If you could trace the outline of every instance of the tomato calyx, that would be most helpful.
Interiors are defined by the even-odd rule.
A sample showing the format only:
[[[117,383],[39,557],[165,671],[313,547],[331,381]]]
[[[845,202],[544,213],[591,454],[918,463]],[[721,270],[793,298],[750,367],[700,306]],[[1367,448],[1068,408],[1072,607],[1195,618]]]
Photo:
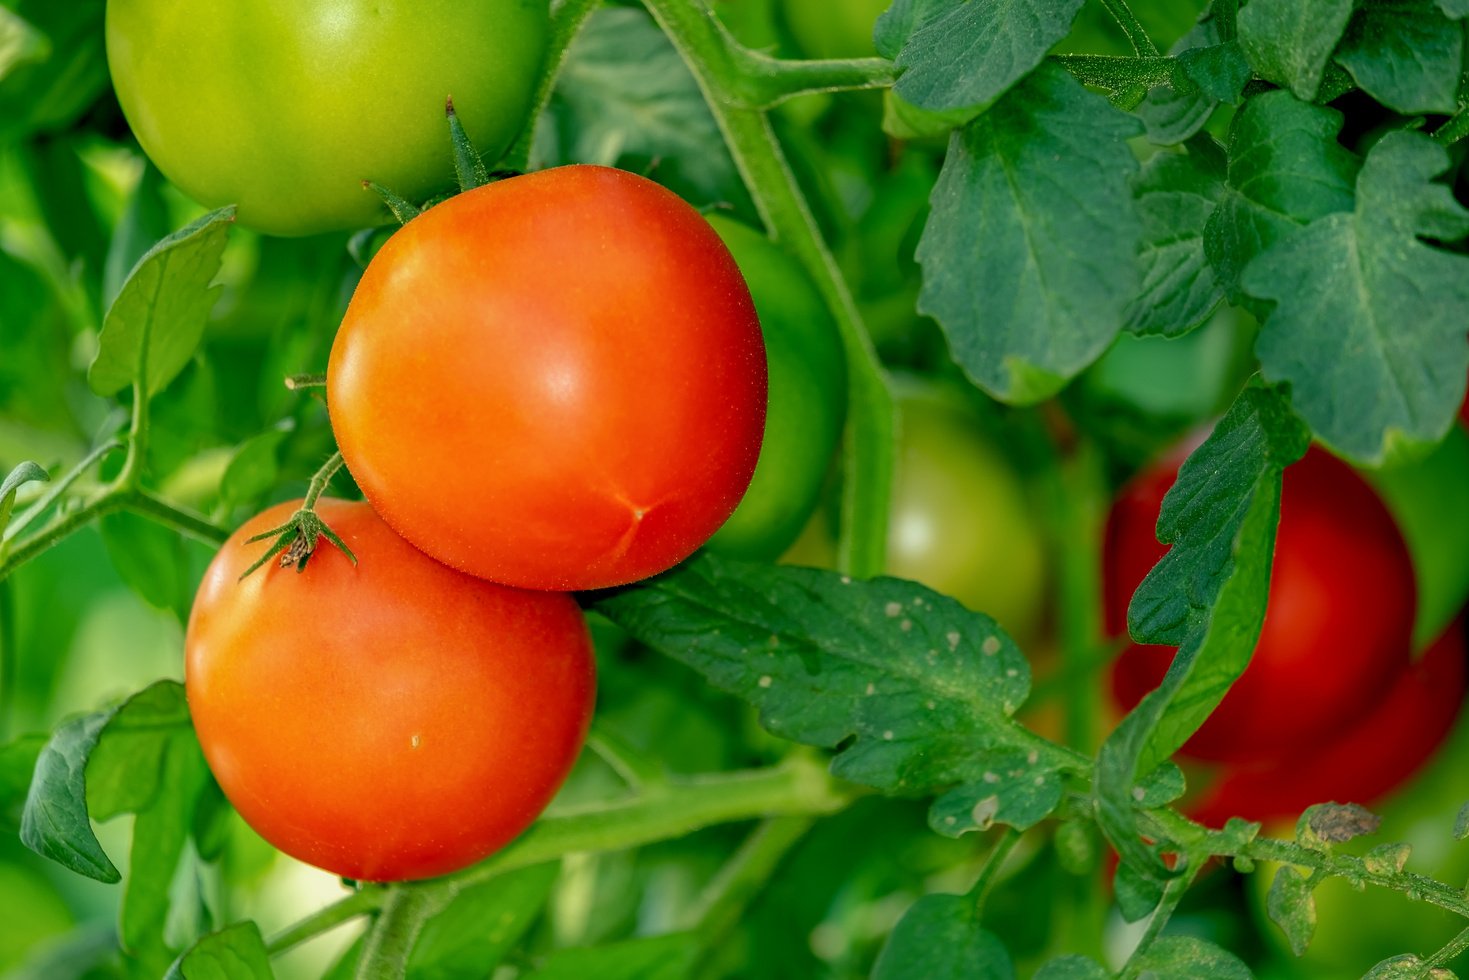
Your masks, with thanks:
[[[312,479],[302,506],[284,523],[247,539],[246,544],[274,539],[274,544],[238,577],[240,582],[278,555],[281,568],[293,568],[302,573],[323,536],[355,565],[358,560],[348,545],[315,513],[315,504],[328,485],[332,477],[343,464],[342,453],[336,452]]]

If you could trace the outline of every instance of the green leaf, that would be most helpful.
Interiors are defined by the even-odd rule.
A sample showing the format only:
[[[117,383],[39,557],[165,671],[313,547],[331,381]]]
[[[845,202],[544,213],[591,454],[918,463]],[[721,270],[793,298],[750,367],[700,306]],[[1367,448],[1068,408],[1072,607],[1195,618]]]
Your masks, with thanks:
[[[1278,392],[1252,385],[1246,388],[1209,437],[1183,464],[1177,481],[1164,500],[1158,523],[1158,539],[1173,546],[1138,587],[1129,608],[1130,633],[1140,642],[1180,647],[1160,687],[1145,697],[1102,744],[1094,786],[1102,828],[1127,863],[1156,878],[1168,874],[1154,853],[1141,843],[1135,815],[1137,775],[1148,773],[1178,749],[1206,718],[1247,666],[1264,619],[1284,468],[1306,452],[1308,437]]]
[[[0,825],[11,831],[19,831],[22,812],[39,756],[47,741],[47,735],[31,734],[22,736],[0,747]]]
[[[715,687],[732,692],[760,708],[762,725],[780,737],[829,748],[848,742],[832,764],[835,775],[881,790],[909,794],[954,788],[935,803],[929,821],[940,832],[953,835],[999,822],[1025,828],[1045,817],[1060,802],[1062,773],[1086,765],[1078,757],[1028,731],[1011,718],[1029,693],[1030,669],[1023,655],[994,621],[920,585],[886,577],[864,582],[813,569],[741,563],[703,554],[665,576],[596,601],[594,607],[643,643],[700,671]]]
[[[1453,831],[1454,840],[1463,840],[1469,837],[1469,803],[1465,803],[1461,807],[1456,816]]]
[[[1237,20],[1240,43],[1246,57],[1260,76],[1287,88],[1301,100],[1309,102],[1316,97],[1329,59],[1346,29],[1353,11],[1354,0],[1251,0],[1239,12]]]
[[[991,105],[1041,63],[1049,49],[1067,34],[1084,0],[972,0],[948,4],[947,9],[930,17],[909,36],[894,60],[902,73],[894,87],[895,93],[919,108],[938,111]]]
[[[1457,20],[1469,17],[1469,0],[1437,0],[1439,8],[1450,18]]]
[[[929,894],[917,900],[894,928],[873,967],[872,980],[1010,980],[1015,977],[1014,967],[1004,944],[994,935],[981,927],[978,905],[972,897],[948,894]]]
[[[37,132],[65,127],[77,118],[107,88],[108,78],[104,46],[104,0],[70,0],[61,4],[36,0],[6,0],[0,7],[11,47],[11,61],[0,70],[0,145]]]
[[[1164,888],[1157,875],[1134,861],[1123,861],[1118,867],[1114,876],[1114,894],[1119,912],[1126,922],[1138,922],[1148,917],[1159,905],[1163,898]]]
[[[1267,915],[1285,934],[1292,950],[1298,956],[1304,954],[1314,933],[1316,922],[1316,912],[1313,894],[1313,883],[1292,866],[1287,865],[1281,867],[1273,880],[1267,896]]]
[[[3,532],[9,521],[16,495],[20,487],[32,482],[49,482],[50,477],[46,470],[33,461],[23,461],[10,472],[0,483],[0,532]]]
[[[165,975],[163,980],[274,980],[266,946],[258,926],[253,921],[234,925],[204,937],[176,960]]]
[[[653,937],[628,940],[603,946],[557,950],[550,955],[539,969],[526,975],[526,980],[585,980],[591,976],[601,980],[685,980],[692,975],[700,949],[697,937],[687,933],[676,933]]]
[[[1398,842],[1376,846],[1363,855],[1364,867],[1372,874],[1393,874],[1402,872],[1412,851],[1411,844]]]
[[[938,17],[945,16],[962,4],[963,0],[894,0],[877,19],[874,28],[874,46],[879,55],[890,60],[896,60],[903,48],[917,31]]]
[[[1457,974],[1446,968],[1432,966],[1429,962],[1413,954],[1400,954],[1379,962],[1363,975],[1363,980],[1455,980]]]
[[[1371,465],[1382,464],[1404,443],[1425,445],[1439,442],[1453,422],[1464,394],[1469,355],[1464,326],[1469,313],[1469,258],[1426,245],[1419,236],[1450,240],[1469,234],[1469,214],[1455,201],[1449,188],[1431,180],[1451,166],[1447,151],[1422,134],[1398,131],[1386,135],[1371,151],[1357,181],[1357,207],[1354,213],[1330,215],[1291,235],[1251,262],[1241,283],[1255,297],[1276,301],[1255,347],[1266,379],[1290,383],[1293,406],[1321,441],[1348,458]]]
[[[1171,83],[1151,89],[1136,112],[1146,125],[1148,140],[1157,145],[1176,145],[1189,139],[1204,126],[1220,102],[1237,103],[1252,72],[1240,49],[1237,39],[1223,40],[1221,18],[1211,10],[1169,50],[1179,61],[1183,75]]]
[[[1149,160],[1134,183],[1143,230],[1140,257],[1143,278],[1141,292],[1124,310],[1126,328],[1135,333],[1178,337],[1205,323],[1225,297],[1205,254],[1204,229],[1223,191],[1222,154],[1192,153],[1185,154],[1159,153]]]
[[[705,200],[730,200],[744,190],[706,101],[678,52],[645,12],[627,7],[596,10],[580,30],[558,75],[552,103],[537,132],[535,167],[552,161],[598,163],[641,172],[656,163],[659,180],[690,197]]]
[[[278,484],[280,468],[277,453],[285,438],[296,429],[295,419],[287,417],[271,428],[248,439],[235,450],[220,481],[219,494],[222,502],[230,507],[252,504],[259,500]]]
[[[129,588],[151,606],[174,613],[182,622],[187,619],[193,595],[193,582],[190,575],[184,540],[180,532],[135,514],[127,513],[111,513],[103,516],[97,525],[114,567]]]
[[[219,290],[210,286],[218,271],[234,209],[227,207],[208,214],[159,242],[137,262],[107,313],[99,339],[99,349],[87,376],[93,391],[109,397],[141,379],[145,382],[147,398],[164,388],[188,363],[199,343]]]
[[[1251,980],[1252,974],[1246,965],[1235,955],[1205,940],[1190,936],[1163,936],[1155,941],[1134,963],[1139,980]]]
[[[87,761],[104,729],[119,709],[115,708],[74,719],[58,728],[39,754],[22,817],[21,840],[27,847],[77,873],[107,883],[115,883],[122,879],[119,872],[103,851],[92,830],[87,812],[85,776]]]
[[[1373,0],[1360,6],[1335,57],[1362,89],[1385,106],[1407,114],[1430,113],[1452,113],[1457,107],[1457,97],[1463,66],[1464,33],[1462,27],[1447,17],[1432,0]]]
[[[1182,51],[1179,60],[1187,77],[1212,99],[1220,103],[1237,104],[1242,100],[1244,88],[1252,76],[1251,68],[1237,39]],[[1215,23],[1212,19],[1205,23]]]
[[[549,862],[498,876],[460,891],[446,908],[427,921],[413,948],[407,968],[407,980],[451,980],[458,977],[490,975],[540,917],[559,874],[559,862]]]
[[[1128,181],[1138,165],[1125,140],[1137,133],[1138,123],[1087,90],[1064,70],[1047,63],[990,110],[954,136],[931,200],[932,212],[916,252],[925,278],[918,308],[937,319],[947,335],[954,356],[971,378],[1001,400],[1023,403],[1047,398],[1106,349],[1120,328],[1124,306],[1137,293],[1140,226]]]
[[[1205,226],[1205,251],[1231,303],[1242,301],[1239,279],[1247,263],[1297,228],[1332,213],[1350,211],[1354,204],[1354,184],[1360,161],[1335,140],[1343,119],[1335,110],[1311,106],[1280,90],[1250,98],[1232,123],[1229,137],[1227,186],[1218,207]]]
[[[1111,980],[1112,973],[1090,958],[1079,955],[1067,955],[1047,961],[1034,975],[1033,980]]]

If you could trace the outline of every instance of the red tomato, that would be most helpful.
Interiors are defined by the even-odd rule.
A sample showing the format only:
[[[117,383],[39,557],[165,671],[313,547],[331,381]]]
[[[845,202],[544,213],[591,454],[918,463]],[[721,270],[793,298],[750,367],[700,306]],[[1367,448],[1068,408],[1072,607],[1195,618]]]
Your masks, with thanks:
[[[351,472],[382,517],[415,545],[455,568],[508,585],[575,591],[622,584],[658,573],[693,553],[731,515],[747,486],[759,455],[766,404],[766,364],[760,328],[748,290],[729,252],[700,214],[665,188],[633,174],[602,167],[568,166],[490,184],[434,207],[396,233],[371,263],[354,295],[330,356],[328,394],[334,431]]]
[[[186,639],[186,689],[201,747],[222,789],[246,821],[270,843],[304,861],[348,878],[378,881],[424,878],[449,872],[475,862],[509,842],[533,821],[563,782],[584,743],[594,700],[594,665],[589,636],[578,606],[566,595],[511,589],[462,574],[426,557],[390,529],[366,504],[322,500],[316,510],[359,557],[357,566],[324,541],[301,574],[269,564],[240,581],[239,576],[270,545],[245,539],[284,522],[299,504],[281,504],[251,519],[227,541],[207,571],[193,606]]]
[[[1237,762],[1299,756],[1309,746],[1325,742],[1350,725],[1408,668],[1416,601],[1413,570],[1405,543],[1385,506],[1369,486],[1347,465],[1315,447],[1285,474],[1268,610],[1251,663],[1217,709],[1184,748],[1185,754],[1201,759]],[[1167,549],[1157,542],[1154,531],[1162,498],[1175,479],[1179,458],[1141,475],[1118,499],[1109,518],[1105,549],[1107,624],[1114,635],[1125,628],[1127,600],[1147,571]],[[1169,647],[1133,645],[1114,664],[1113,685],[1117,701],[1128,709],[1159,684],[1175,652]]]
[[[1233,815],[1263,822],[1297,817],[1310,805],[1326,802],[1355,803],[1371,806],[1403,784],[1429,760],[1452,729],[1463,703],[1466,686],[1466,646],[1463,620],[1453,624],[1395,684],[1350,727],[1313,752],[1296,755],[1280,763],[1225,769],[1188,809],[1195,818],[1217,827]]]

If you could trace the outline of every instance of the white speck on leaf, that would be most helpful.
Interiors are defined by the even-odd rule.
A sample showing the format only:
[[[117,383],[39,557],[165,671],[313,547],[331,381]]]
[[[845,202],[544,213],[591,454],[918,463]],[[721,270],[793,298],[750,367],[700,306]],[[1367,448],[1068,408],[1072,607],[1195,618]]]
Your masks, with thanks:
[[[759,678],[758,683],[759,687],[764,688],[770,688],[773,682],[773,678],[769,675],[764,675]]]
[[[1132,791],[1132,795],[1135,800],[1141,802],[1146,796],[1145,790],[1141,787],[1134,787]]]
[[[870,697],[876,693],[876,689],[874,683],[869,682],[866,687],[865,691],[865,695]]]
[[[892,741],[894,738],[894,732],[891,730],[887,730],[883,732],[883,739],[887,741]]]
[[[1027,757],[1027,762],[1031,765],[1037,764],[1039,757],[1038,750],[1032,750]]]
[[[971,812],[972,819],[978,829],[983,830],[988,829],[993,823],[1000,809],[1000,802],[997,796],[991,796],[978,801],[974,806]]]
[[[890,601],[885,606],[885,613],[888,617],[893,618],[901,615],[903,608],[900,602]]]
[[[998,653],[1001,647],[1001,643],[998,637],[991,635],[984,640],[981,647],[983,653],[992,656]]]
[[[982,776],[985,783],[997,783],[1000,777],[995,772],[987,771]]]
[[[956,630],[951,630],[945,636],[951,652],[956,650],[961,640],[961,634]]]

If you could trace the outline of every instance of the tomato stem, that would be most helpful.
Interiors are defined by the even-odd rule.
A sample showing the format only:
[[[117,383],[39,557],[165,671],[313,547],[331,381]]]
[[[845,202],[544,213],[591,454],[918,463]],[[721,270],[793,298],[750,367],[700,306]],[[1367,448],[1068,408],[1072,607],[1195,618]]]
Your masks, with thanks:
[[[1125,0],[1102,0],[1103,6],[1117,23],[1132,46],[1135,53],[1140,56],[1157,56],[1160,52],[1144,27],[1130,8]]]
[[[848,363],[849,397],[838,564],[843,572],[864,578],[880,574],[884,568],[893,461],[895,410],[888,381],[851,293],[803,195],[765,112],[737,105],[741,83],[726,33],[707,7],[680,0],[644,0],[647,7],[691,69],[722,132],[740,174],[771,237],[787,246],[808,270],[832,312],[842,335]]]
[[[1190,859],[1189,867],[1183,874],[1170,878],[1164,888],[1161,900],[1150,916],[1144,933],[1119,974],[1120,980],[1130,980],[1140,975],[1142,967],[1141,958],[1150,948],[1166,926],[1196,876],[1199,863]]]
[[[453,891],[429,884],[395,884],[386,888],[381,906],[366,935],[354,974],[360,980],[396,980],[406,975],[408,960],[414,945],[427,920],[439,913],[453,897]]]
[[[1001,832],[985,860],[976,881],[967,894],[972,901],[976,918],[980,917],[985,902],[1011,852],[1019,842],[1023,834],[1012,827],[1006,827]]]
[[[707,948],[713,948],[738,923],[749,904],[763,889],[788,853],[816,823],[813,817],[778,817],[764,821],[755,828],[704,889],[698,900],[686,915],[684,927],[701,935]]]
[[[563,0],[552,13],[551,34],[546,55],[525,125],[499,163],[502,169],[522,172],[527,170],[536,127],[549,100],[571,44],[589,16],[600,4],[600,0]]]

